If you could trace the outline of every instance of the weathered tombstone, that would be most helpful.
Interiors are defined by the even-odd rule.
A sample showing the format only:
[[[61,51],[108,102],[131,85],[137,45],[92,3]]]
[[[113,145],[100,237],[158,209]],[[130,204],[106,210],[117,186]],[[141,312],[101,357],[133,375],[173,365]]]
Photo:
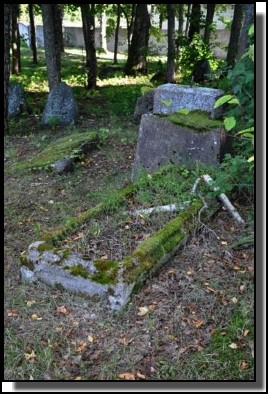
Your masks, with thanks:
[[[221,107],[214,109],[214,103],[219,96],[223,94],[223,91],[219,89],[200,87],[193,87],[185,85],[177,85],[169,83],[158,87],[154,92],[153,109],[153,114],[170,114],[181,109],[198,110],[209,112],[212,118],[216,118],[221,115],[222,111]]]
[[[8,118],[12,118],[18,115],[19,115],[23,112],[28,112],[28,106],[27,104],[24,96],[24,92],[22,86],[18,83],[12,82],[11,81],[9,85],[8,102]]]
[[[76,122],[78,118],[77,106],[73,95],[72,90],[65,82],[61,82],[50,92],[48,98],[43,114],[42,119],[42,123],[48,125],[57,124],[71,124]]]
[[[210,70],[210,66],[208,60],[206,59],[201,59],[196,62],[192,73],[192,77],[193,81],[198,83],[206,81],[209,79]]]
[[[158,170],[163,166],[169,164],[175,164],[179,163],[191,167],[201,163],[208,165],[218,165],[226,148],[226,135],[223,127],[206,130],[192,130],[187,127],[171,123],[172,122],[151,114],[144,114],[141,119],[138,142],[132,172],[132,177],[135,178],[141,168],[145,168],[149,172],[154,172]]]

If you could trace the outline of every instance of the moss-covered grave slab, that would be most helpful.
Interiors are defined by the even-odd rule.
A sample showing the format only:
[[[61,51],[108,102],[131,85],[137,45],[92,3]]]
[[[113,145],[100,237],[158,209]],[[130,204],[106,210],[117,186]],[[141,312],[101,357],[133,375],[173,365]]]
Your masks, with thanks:
[[[23,280],[27,282],[41,280],[52,286],[59,285],[68,290],[106,301],[112,310],[119,310],[127,304],[134,290],[138,289],[144,281],[173,255],[186,241],[196,227],[198,213],[203,204],[200,200],[194,200],[184,211],[180,213],[165,226],[139,245],[133,252],[121,261],[87,260],[80,255],[54,246],[46,241],[39,241],[32,243],[29,247],[28,254],[21,256],[21,275]]]
[[[94,149],[98,145],[99,141],[99,135],[95,132],[89,131],[87,132],[76,132],[60,138],[52,142],[41,152],[26,162],[18,163],[19,169],[38,169],[42,168],[46,169],[50,168],[53,169],[56,163],[62,160],[68,160],[73,161],[78,160],[83,155],[88,153]]]

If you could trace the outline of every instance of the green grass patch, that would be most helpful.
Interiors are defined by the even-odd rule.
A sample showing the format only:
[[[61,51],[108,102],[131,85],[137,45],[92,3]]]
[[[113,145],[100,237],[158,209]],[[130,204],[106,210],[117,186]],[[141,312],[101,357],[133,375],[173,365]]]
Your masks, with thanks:
[[[239,310],[235,310],[227,326],[216,330],[213,336],[210,344],[204,351],[192,354],[187,358],[187,362],[182,369],[184,375],[185,379],[187,375],[191,376],[191,379],[198,380],[254,380],[253,372],[254,360],[249,349],[253,347],[254,329],[253,322],[251,322]],[[244,337],[245,330],[248,330],[248,334]]]

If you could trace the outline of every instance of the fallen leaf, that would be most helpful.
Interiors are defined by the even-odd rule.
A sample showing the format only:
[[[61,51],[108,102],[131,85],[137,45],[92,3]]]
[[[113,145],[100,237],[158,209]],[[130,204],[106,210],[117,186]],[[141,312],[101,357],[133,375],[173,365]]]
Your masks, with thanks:
[[[187,275],[191,276],[192,275],[192,271],[188,271],[187,274]]]
[[[138,316],[145,316],[149,311],[150,310],[146,307],[139,307],[138,310],[139,308]]]
[[[15,309],[11,309],[7,310],[7,313],[9,317],[16,316],[17,316],[17,313],[15,313],[19,310]]]
[[[211,292],[216,293],[218,292],[216,290],[212,288],[207,286],[206,289],[207,292]]]
[[[140,373],[141,372],[137,372],[136,375],[138,378],[142,379],[146,379],[146,376],[145,375]]]
[[[221,241],[221,245],[227,245],[227,242],[225,241]]]
[[[226,332],[224,331],[220,333],[220,335],[225,336],[226,334]]]
[[[171,269],[167,271],[167,275],[176,275],[177,273],[177,271],[175,269]]]
[[[33,349],[31,353],[24,353],[25,359],[30,361],[35,358],[37,357],[34,351],[33,352]]]
[[[75,352],[80,352],[84,350],[87,346],[87,342],[84,342],[80,344],[75,350]]]
[[[245,329],[243,333],[243,336],[246,337],[248,335],[249,331],[248,329]]]
[[[119,374],[118,376],[120,379],[129,380],[135,380],[135,378],[134,374],[128,373],[121,373],[123,374]]]
[[[35,300],[30,300],[26,302],[27,307],[28,306],[31,306],[37,303],[36,302]]]
[[[38,316],[38,315],[34,313],[34,314],[31,315],[31,318],[34,320],[38,320],[38,321],[43,319],[43,318]]]
[[[239,289],[242,294],[245,290],[246,289],[246,285],[241,285],[239,288]]]
[[[82,377],[81,376],[77,376],[74,380],[82,380]]]
[[[89,335],[87,338],[90,343],[92,343],[94,340],[93,336]]]
[[[233,265],[233,270],[240,270],[240,267],[235,265],[234,267]]]
[[[179,355],[185,353],[188,349],[188,347],[184,347],[180,349],[179,349],[178,353]]]
[[[126,346],[127,344],[128,346],[128,342],[126,338],[125,337],[123,338],[119,338],[118,342],[121,344]]]
[[[56,309],[58,313],[63,313],[61,314],[68,315],[69,313],[69,312],[65,306],[58,306],[60,307],[56,307],[58,308]]]
[[[155,310],[155,309],[157,306],[158,305],[154,303],[150,305],[149,306],[149,310]]]
[[[204,321],[202,320],[195,320],[193,323],[196,328],[197,326],[197,328],[204,324]]]
[[[239,366],[239,369],[242,370],[248,369],[249,366],[247,362],[246,361],[242,361]]]
[[[56,327],[55,331],[58,332],[62,332],[63,328],[62,330],[62,327]]]
[[[237,349],[238,347],[236,343],[232,343],[228,346],[233,349]]]
[[[235,297],[234,298],[233,296],[232,301],[235,305],[238,301],[239,300]]]
[[[107,255],[103,255],[99,258],[102,260],[107,260],[108,258],[108,256]]]

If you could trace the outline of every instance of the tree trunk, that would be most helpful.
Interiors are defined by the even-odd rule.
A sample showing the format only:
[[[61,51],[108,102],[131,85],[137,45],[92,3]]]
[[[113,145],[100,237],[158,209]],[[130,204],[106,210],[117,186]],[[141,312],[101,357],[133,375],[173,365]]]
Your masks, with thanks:
[[[178,4],[178,32],[182,37],[183,33],[183,27],[184,17],[183,12],[184,4]]]
[[[19,10],[19,4],[12,4],[12,74],[18,75],[21,70],[20,45],[20,37],[18,24]]]
[[[61,4],[57,4],[56,11],[57,15],[56,17],[58,21],[57,25],[56,26],[57,32],[60,48],[61,53],[64,53],[64,45],[63,28],[63,19],[64,15],[62,6]]]
[[[114,50],[114,64],[116,64],[118,63],[117,58],[118,45],[118,41],[120,25],[121,7],[121,5],[119,4],[117,4],[117,20],[115,33]]]
[[[174,4],[167,4],[168,26],[168,45],[167,66],[167,82],[170,83],[176,83],[175,80],[175,58],[176,54],[175,35],[175,21]]]
[[[121,10],[126,20],[127,26],[127,33],[128,51],[128,55],[131,43],[134,28],[134,24],[136,12],[137,4],[132,4],[131,15],[130,21],[126,10],[121,6]]]
[[[242,58],[241,57],[249,47],[249,38],[248,33],[250,26],[250,25],[254,23],[254,4],[244,4],[245,15],[242,30],[241,28],[241,33],[238,48],[238,59]]]
[[[161,12],[159,15],[159,29],[162,30],[163,22],[163,16]]]
[[[215,4],[207,4],[207,11],[205,25],[204,38],[204,42],[207,44],[209,44],[212,27],[213,20],[215,9]]]
[[[177,43],[175,39],[176,51],[176,57],[178,61],[180,58],[180,41],[179,39],[183,36],[183,32],[184,14],[184,4],[178,4],[178,36]],[[177,71],[179,67],[179,65],[178,64],[177,67]]]
[[[129,50],[131,43],[133,35],[135,24],[136,14],[137,8],[137,4],[132,4],[132,7],[131,18],[128,30],[128,50]]]
[[[58,35],[58,28],[55,26],[58,26],[60,22],[58,18],[57,4],[41,4],[43,22],[44,36],[45,54],[47,67],[48,79],[49,90],[51,91],[57,84],[61,82],[61,58],[60,43]]]
[[[10,4],[4,4],[4,133],[8,133],[8,93],[9,87],[10,65],[10,32],[11,18],[11,14],[12,10],[11,9],[12,5]]]
[[[107,45],[106,32],[107,18],[105,13],[102,13],[99,19],[100,23],[100,46],[105,52],[106,54],[107,50]]]
[[[96,89],[97,69],[97,64],[95,44],[95,22],[94,18],[95,14],[95,9],[94,4],[88,5],[90,4],[80,4],[82,18],[84,39],[85,43],[86,57],[86,69],[88,74],[87,89]]]
[[[188,4],[187,14],[186,14],[187,16],[185,30],[185,35],[187,38],[188,34],[190,21],[191,10],[192,4]]]
[[[135,75],[137,71],[138,73],[147,74],[147,60],[146,60],[148,49],[149,37],[150,23],[150,19],[147,7],[147,4],[138,4],[136,10],[134,25],[134,29],[130,47],[127,61],[125,67],[125,71],[126,75]]]
[[[30,29],[30,45],[32,50],[33,56],[33,63],[36,64],[38,63],[37,58],[36,38],[35,25],[34,16],[33,5],[34,4],[30,4],[28,5],[29,9]]]
[[[231,29],[230,39],[228,47],[227,56],[226,60],[228,66],[233,67],[235,63],[238,51],[238,47],[240,36],[243,19],[244,9],[244,5],[242,4],[235,4],[234,13]]]
[[[199,34],[200,32],[200,28],[201,10],[201,5],[199,4],[194,3],[192,6],[192,10],[190,18],[190,24],[188,38],[192,41],[194,34]]]

